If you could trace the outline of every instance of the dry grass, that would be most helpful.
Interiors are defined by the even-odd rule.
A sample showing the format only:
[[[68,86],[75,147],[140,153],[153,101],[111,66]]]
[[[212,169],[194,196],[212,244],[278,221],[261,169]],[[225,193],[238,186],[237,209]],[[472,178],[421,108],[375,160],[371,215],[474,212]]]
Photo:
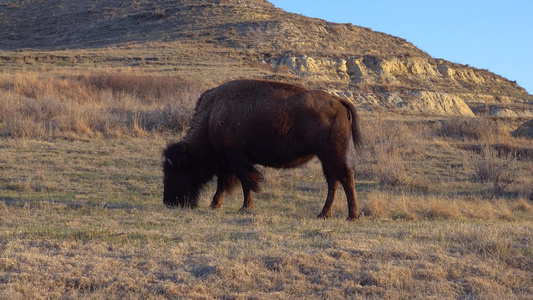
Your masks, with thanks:
[[[414,187],[422,185],[422,180],[409,171],[410,167],[407,157],[415,158],[424,153],[425,143],[421,141],[423,132],[408,127],[406,123],[387,119],[382,115],[369,115],[369,118],[363,118],[362,125],[362,131],[364,135],[363,149],[356,157],[355,169],[361,176],[376,179],[382,184],[393,186]]]
[[[39,73],[25,72],[26,73],[4,74],[0,78],[0,89],[3,93],[0,97],[0,135],[22,138],[53,138],[57,137],[80,138],[106,136],[116,137],[124,135],[141,135],[148,131],[168,130],[183,131],[187,125],[197,99],[206,86],[200,83],[187,81],[177,76],[150,76],[127,73],[109,73],[89,75],[48,75]]]
[[[480,193],[487,197],[498,197],[504,194],[521,196],[527,198],[533,197],[531,191],[533,187],[530,174],[533,163],[533,143],[529,140],[513,138],[509,133],[512,127],[506,120],[487,119],[455,118],[440,120],[433,118],[426,120],[422,118],[401,118],[379,114],[362,114],[362,131],[364,135],[363,150],[354,157],[354,166],[357,178],[379,182],[385,188],[390,187],[403,191],[433,191],[454,197],[458,193]],[[460,181],[464,183],[459,190],[450,189],[450,183]]]
[[[483,184],[490,188],[493,194],[502,193],[514,185],[514,192],[527,197],[533,197],[531,180],[527,173],[531,174],[531,168],[533,157],[533,144],[530,140],[511,137],[510,133],[514,127],[513,120],[483,117],[475,118],[459,118],[455,117],[441,121],[441,127],[435,132],[440,138],[461,149],[465,149],[474,154],[467,163],[471,168],[472,180]]]
[[[517,216],[512,212],[527,212],[531,210],[531,205],[526,199],[522,198],[507,200],[497,200],[473,199],[464,197],[426,196],[393,193],[384,191],[374,191],[367,194],[363,202],[362,211],[365,215],[373,218],[385,220],[390,219],[394,220],[398,219],[413,220],[449,219],[462,220],[472,219],[485,220],[515,220]]]
[[[478,140],[493,141],[497,140],[501,141],[510,139],[510,131],[502,120],[485,117],[473,118],[457,117],[453,117],[443,121],[441,128],[438,132],[441,136],[456,139],[466,140],[471,139]]]
[[[346,199],[340,190],[333,205],[333,220],[315,220],[327,192],[319,161],[314,160],[302,168],[287,170],[266,169],[264,191],[256,196],[256,210],[250,213],[236,213],[242,202],[240,191],[227,197],[224,207],[216,212],[208,208],[214,182],[205,190],[197,210],[167,209],[162,205],[160,154],[167,143],[176,139],[187,124],[196,98],[210,84],[190,82],[177,76],[108,72],[96,74],[47,74],[27,72],[1,74],[0,83],[0,298],[67,298],[71,299],[118,298],[273,298],[282,299],[305,298],[482,298],[490,299],[511,298],[528,299],[533,292],[529,283],[533,280],[532,167],[531,158],[524,156],[512,161],[513,180],[499,193],[492,193],[492,183],[472,179],[478,173],[475,163],[484,159],[482,151],[464,145],[487,145],[490,150],[503,143],[533,148],[530,141],[516,139],[505,134],[468,134],[486,129],[474,127],[456,136],[445,122],[459,122],[361,113],[365,147],[354,158],[358,191],[363,217],[354,224],[346,222]]]
[[[533,292],[529,283],[533,280],[533,237],[530,201],[524,198],[486,199],[479,196],[451,196],[382,189],[377,181],[358,181],[357,188],[364,216],[354,224],[345,221],[346,201],[340,192],[334,204],[334,217],[331,221],[314,219],[324,202],[326,187],[318,160],[312,161],[304,168],[285,170],[265,170],[267,179],[262,193],[256,195],[256,210],[252,213],[237,213],[242,201],[239,191],[227,198],[225,205],[220,211],[209,210],[208,205],[214,186],[210,185],[203,195],[198,210],[166,209],[161,203],[160,151],[173,136],[153,133],[140,137],[106,139],[42,141],[2,138],[0,165],[0,298],[63,298],[76,299],[99,298],[276,298],[280,299],[307,298],[478,298],[495,299],[509,297],[527,299]],[[458,191],[464,183],[459,179],[452,186]]]

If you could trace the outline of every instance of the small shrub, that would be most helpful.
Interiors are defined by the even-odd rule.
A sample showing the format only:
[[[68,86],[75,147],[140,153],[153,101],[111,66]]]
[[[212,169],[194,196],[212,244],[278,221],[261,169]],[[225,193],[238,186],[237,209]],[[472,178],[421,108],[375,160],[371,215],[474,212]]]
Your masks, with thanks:
[[[530,175],[533,174],[533,161],[529,161],[525,168],[524,168],[525,173],[529,175],[529,176],[522,177],[520,181],[517,181],[517,184],[519,184],[519,190],[518,188],[519,195],[521,198],[526,199],[533,200],[533,176]]]
[[[381,149],[380,148],[376,154],[377,162],[375,170],[375,175],[381,184],[396,186],[406,185],[412,180],[406,169],[407,167],[405,162],[399,154],[398,152],[387,152]]]
[[[185,130],[188,126],[192,118],[194,108],[190,105],[178,104],[167,104],[161,109],[156,110],[149,114],[147,124],[148,127],[154,128],[158,128],[164,130],[170,130],[178,132]]]
[[[533,212],[533,204],[530,203],[526,198],[522,197],[521,197],[516,201],[515,206],[515,208],[520,211],[527,212]]]
[[[161,18],[165,16],[166,12],[166,10],[161,8],[156,8],[154,12],[153,11],[153,16],[157,18]]]
[[[382,217],[386,217],[388,213],[387,208],[387,199],[385,199],[385,194],[381,193],[371,193],[367,202],[362,206],[361,212],[366,216]]]
[[[358,176],[367,177],[372,177],[383,184],[395,186],[406,186],[413,185],[415,178],[408,171],[409,165],[404,158],[405,156],[412,155],[420,151],[416,136],[406,124],[398,121],[388,121],[378,118],[366,120],[361,124],[364,137],[363,148],[356,157],[354,168]]]
[[[486,183],[491,184],[495,192],[505,190],[506,187],[511,184],[517,179],[518,173],[516,162],[516,157],[513,153],[504,157],[500,155],[494,150],[487,145],[482,148],[481,157],[472,161],[474,170],[473,179],[476,182]]]
[[[428,200],[419,211],[424,217],[431,219],[459,219],[462,215],[457,204],[457,203],[443,199],[433,198],[435,199]]]
[[[438,135],[459,140],[474,140],[490,142],[502,141],[503,140],[507,141],[510,137],[508,128],[496,120],[486,117],[477,118],[467,117],[454,117],[443,121],[440,130],[438,130]]]
[[[330,32],[336,34],[341,34],[346,26],[341,24],[333,24],[335,25],[330,25],[329,28]]]

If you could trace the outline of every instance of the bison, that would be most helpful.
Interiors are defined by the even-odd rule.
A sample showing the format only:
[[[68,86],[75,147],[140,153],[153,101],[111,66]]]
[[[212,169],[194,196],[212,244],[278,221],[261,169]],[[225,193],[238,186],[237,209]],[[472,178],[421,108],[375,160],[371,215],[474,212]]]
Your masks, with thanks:
[[[291,168],[304,164],[315,156],[319,158],[328,187],[327,199],[318,218],[331,218],[332,205],[337,187],[340,181],[344,189],[348,204],[348,220],[355,220],[359,215],[354,183],[354,174],[347,164],[347,154],[351,138],[356,146],[360,144],[361,138],[356,110],[352,103],[321,90],[309,90],[301,86],[279,82],[259,80],[238,80],[228,82],[203,93],[197,102],[190,127],[182,140],[167,147],[163,152],[164,190],[164,205],[196,208],[200,191],[208,181],[217,176],[217,188],[211,204],[211,208],[218,208],[222,205],[224,192],[230,192],[240,181],[245,199],[241,210],[253,209],[253,201],[249,193],[258,191],[262,175],[255,165],[278,168]]]

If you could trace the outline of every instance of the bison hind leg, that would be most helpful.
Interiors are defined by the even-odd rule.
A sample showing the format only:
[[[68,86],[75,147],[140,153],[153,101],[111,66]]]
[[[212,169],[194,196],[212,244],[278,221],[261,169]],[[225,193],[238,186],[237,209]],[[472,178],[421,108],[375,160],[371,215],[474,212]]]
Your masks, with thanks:
[[[338,184],[340,181],[346,195],[348,207],[348,221],[355,221],[359,216],[357,200],[355,190],[354,173],[348,166],[344,157],[339,155],[338,157],[319,157],[322,163],[324,174],[328,183],[328,193],[325,204],[321,213],[317,216],[320,218],[330,218],[332,205]]]

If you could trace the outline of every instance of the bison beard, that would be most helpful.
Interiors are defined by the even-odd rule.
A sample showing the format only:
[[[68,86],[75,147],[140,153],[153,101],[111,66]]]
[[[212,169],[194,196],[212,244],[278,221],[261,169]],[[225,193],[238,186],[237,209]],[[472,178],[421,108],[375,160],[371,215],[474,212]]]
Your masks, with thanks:
[[[244,196],[243,209],[253,209],[251,191],[258,191],[262,175],[255,167],[256,164],[278,168],[292,168],[305,163],[315,156],[321,161],[323,170],[328,186],[326,202],[318,218],[330,218],[332,205],[339,182],[342,184],[348,201],[348,220],[354,220],[359,216],[354,184],[353,172],[345,161],[351,139],[356,147],[360,142],[360,137],[355,106],[351,102],[318,90],[309,90],[303,87],[279,82],[252,80],[239,80],[226,83],[204,93],[197,102],[190,128],[184,138],[179,142],[168,147],[164,152],[164,205],[196,208],[200,190],[215,176],[217,176],[217,188],[211,204],[214,209],[222,205],[224,192],[229,192],[240,182]]]

